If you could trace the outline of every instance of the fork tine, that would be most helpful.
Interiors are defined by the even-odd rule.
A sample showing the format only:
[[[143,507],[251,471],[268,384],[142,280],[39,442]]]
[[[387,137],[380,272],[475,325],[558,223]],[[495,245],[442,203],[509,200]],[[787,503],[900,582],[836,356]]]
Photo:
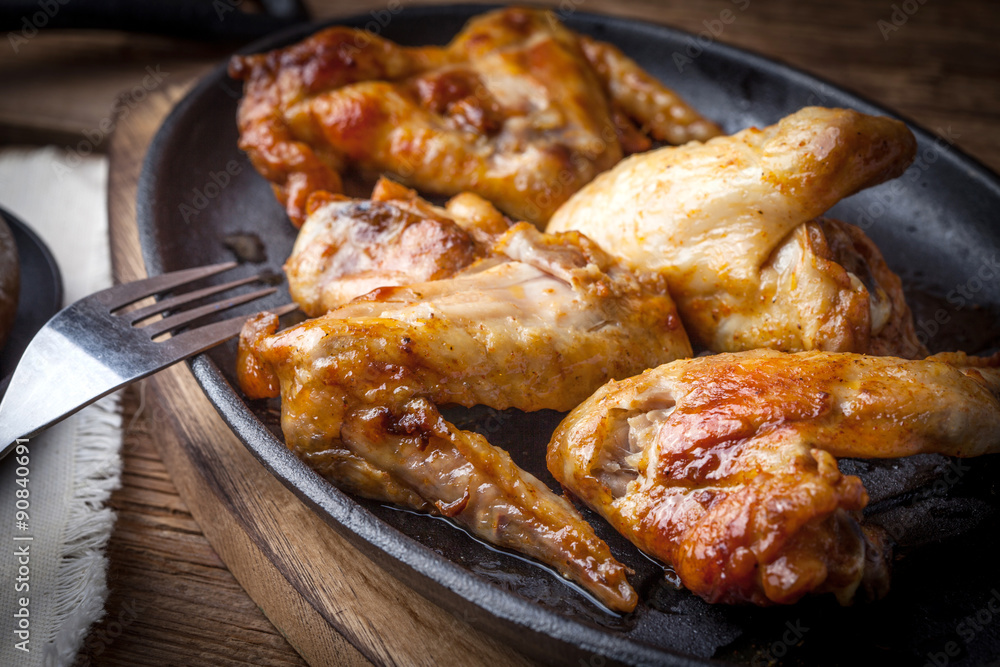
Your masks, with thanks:
[[[161,312],[170,311],[194,301],[244,285],[261,279],[261,276],[255,275],[249,277],[189,292],[159,301],[153,304],[127,313],[123,315],[133,324]]]
[[[0,404],[3,418],[0,422],[0,460],[13,449],[16,438],[29,437],[127,383],[140,379],[191,356],[203,352],[237,334],[248,316],[244,315],[183,332],[161,344],[149,342],[145,348],[120,357],[116,354],[98,354],[100,346],[107,340],[95,338],[79,340],[66,336],[67,330],[52,326],[53,320],[42,328],[29,345],[22,360],[11,377],[10,385]],[[69,382],[54,392],[50,382],[29,381],[29,377],[60,380],[65,376],[68,366],[86,382]],[[280,316],[298,308],[294,303],[270,311]],[[79,333],[79,329],[72,329],[71,333]],[[72,314],[61,316],[72,318]]]
[[[139,327],[142,331],[148,334],[151,339],[161,334],[189,323],[201,317],[228,309],[277,292],[276,288],[271,287],[237,296],[221,301],[208,304],[166,317],[145,327]]]
[[[221,273],[237,266],[237,262],[226,262],[218,264],[167,273],[151,278],[116,286],[94,294],[92,298],[113,310],[117,309],[141,299],[178,287],[187,283]]]
[[[241,315],[229,319],[213,323],[183,332],[162,343],[164,347],[169,348],[171,352],[178,355],[191,356],[206,350],[240,333],[243,326],[250,315]],[[268,311],[280,317],[297,309],[297,304],[291,303]]]

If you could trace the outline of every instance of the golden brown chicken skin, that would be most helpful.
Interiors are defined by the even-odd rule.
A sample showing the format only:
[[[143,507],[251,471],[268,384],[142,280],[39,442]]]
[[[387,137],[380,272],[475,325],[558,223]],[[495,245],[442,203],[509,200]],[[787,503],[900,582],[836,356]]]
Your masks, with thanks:
[[[685,586],[710,602],[793,603],[808,593],[833,592],[845,603],[861,592],[877,596],[887,590],[889,545],[876,533],[861,529],[858,517],[869,499],[860,479],[839,472],[837,457],[892,458],[927,452],[963,457],[1000,452],[1000,355],[984,360],[953,353],[916,361],[842,353],[804,352],[793,354],[759,350],[674,361],[622,382],[610,382],[570,413],[553,435],[548,454],[548,469],[565,487],[605,517],[642,550],[672,566]]]
[[[277,319],[267,314],[249,321],[241,336],[238,372],[241,389],[250,397],[282,396],[282,429],[288,446],[329,479],[353,493],[447,516],[483,538],[546,562],[585,587],[612,610],[631,610],[637,599],[621,566],[577,511],[481,436],[461,430],[445,420],[436,406],[447,404],[528,410],[572,408],[609,378],[627,376],[667,360],[690,355],[690,346],[660,277],[627,270],[580,234],[544,235],[527,223],[519,223],[499,238],[490,255],[454,278],[374,291],[319,318],[276,334]]]
[[[277,196],[297,227],[305,220],[308,195],[316,191],[340,192],[346,170],[378,175],[384,173],[425,192],[448,195],[469,191],[486,198],[512,217],[541,224],[576,190],[628,153],[649,148],[651,138],[679,142],[716,136],[720,130],[613,47],[580,37],[563,26],[550,11],[508,7],[473,18],[448,46],[406,47],[346,26],[325,29],[297,44],[264,54],[233,57],[229,74],[245,82],[245,95],[237,111],[241,145],[259,172],[272,183]]]
[[[750,128],[734,135],[678,147],[667,147],[630,157],[583,188],[552,216],[548,231],[579,230],[618,256],[648,270],[663,270],[693,343],[715,352],[769,348],[787,351],[818,350],[887,354],[915,358],[927,354],[916,336],[898,278],[886,265],[877,247],[861,230],[846,223],[818,217],[842,198],[902,174],[914,157],[916,140],[902,122],[847,110],[808,107],[765,129]]]
[[[293,300],[310,316],[318,316],[378,287],[396,286],[451,277],[487,254],[492,244],[511,224],[497,209],[477,195],[464,193],[453,198],[443,208],[435,206],[417,196],[415,191],[384,178],[379,180],[370,199],[360,200],[324,192],[313,193],[309,201],[309,215],[299,232],[291,254],[284,266]]]

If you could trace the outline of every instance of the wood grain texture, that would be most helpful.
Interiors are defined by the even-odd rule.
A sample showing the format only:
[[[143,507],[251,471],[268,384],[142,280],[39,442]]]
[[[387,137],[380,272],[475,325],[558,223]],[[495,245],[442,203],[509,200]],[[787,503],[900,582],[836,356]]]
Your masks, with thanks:
[[[16,51],[0,43],[0,140],[21,143],[54,143],[68,148],[106,152],[111,125],[119,119],[113,108],[120,99],[142,101],[152,90],[202,74],[237,45],[186,42],[153,36],[102,31],[40,31],[26,43],[19,43]]]
[[[123,487],[113,494],[110,504],[118,516],[108,552],[110,593],[104,619],[93,627],[75,663],[77,667],[96,665],[261,665],[291,667],[307,664],[256,606],[206,539],[178,492],[153,442],[159,437],[150,417],[152,397],[145,382],[128,388],[123,396],[126,420]]]

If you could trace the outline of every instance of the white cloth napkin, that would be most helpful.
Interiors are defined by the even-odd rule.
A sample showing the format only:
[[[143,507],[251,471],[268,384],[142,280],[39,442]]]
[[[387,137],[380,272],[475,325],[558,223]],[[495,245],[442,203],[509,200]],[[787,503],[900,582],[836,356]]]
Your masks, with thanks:
[[[25,466],[12,455],[0,464],[0,666],[66,665],[72,662],[91,624],[103,616],[107,594],[105,549],[115,520],[112,511],[105,506],[112,491],[120,486],[122,432],[118,395],[111,395],[30,440]],[[59,148],[7,149],[0,151],[0,204],[32,228],[49,246],[61,270],[66,304],[111,284],[107,213],[107,158],[100,156],[70,158]],[[18,526],[18,501],[28,501],[26,526]],[[27,497],[18,498],[18,490],[27,488]]]

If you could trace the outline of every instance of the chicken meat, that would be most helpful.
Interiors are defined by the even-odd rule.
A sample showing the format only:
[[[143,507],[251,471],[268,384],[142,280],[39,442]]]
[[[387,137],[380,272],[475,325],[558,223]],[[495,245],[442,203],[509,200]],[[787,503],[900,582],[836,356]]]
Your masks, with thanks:
[[[548,453],[548,468],[562,485],[597,511],[642,550],[673,567],[685,587],[711,602],[792,603],[808,593],[833,592],[844,603],[857,596],[878,598],[887,590],[891,544],[884,532],[859,520],[869,496],[859,478],[840,473],[836,458],[895,458],[926,452],[966,458],[1000,451],[1000,355],[981,359],[954,352],[920,360],[815,351],[795,353],[758,350],[674,361],[622,382],[609,382],[569,414],[553,434]]]
[[[645,269],[665,272],[683,321],[694,344],[715,352],[770,348],[784,351],[815,350],[884,354],[918,359],[928,353],[917,337],[898,276],[889,269],[875,244],[856,226],[819,216],[843,198],[902,174],[915,155],[916,139],[902,122],[846,110],[809,107],[765,129],[750,128],[731,136],[655,150],[628,158],[581,189],[551,217],[548,231],[579,230],[611,252]]]
[[[237,111],[241,145],[258,171],[271,182],[277,196],[297,227],[306,219],[308,195],[317,191],[340,192],[345,171],[379,175],[384,173],[428,193],[451,195],[466,191],[479,194],[515,218],[541,224],[576,190],[629,153],[650,148],[651,139],[678,143],[715,136],[721,131],[613,46],[580,36],[563,26],[550,11],[506,7],[475,18],[446,46],[405,47],[361,30],[344,27],[327,28],[296,44],[264,54],[233,57],[229,69],[230,75],[245,82],[245,94]]]
[[[284,266],[293,300],[310,316],[318,316],[378,287],[396,286],[451,277],[487,254],[492,244],[512,224],[495,207],[473,193],[463,193],[449,200],[444,208],[437,207],[417,196],[415,191],[384,178],[379,180],[370,199],[351,199],[342,195],[323,192],[313,193],[308,202],[308,217],[299,232],[291,254]]]
[[[440,404],[500,408],[570,410],[609,378],[623,378],[666,361],[690,355],[691,349],[661,276],[629,270],[577,233],[545,236],[528,223],[519,223],[500,236],[489,255],[453,278],[402,286],[380,288],[322,316],[277,333],[277,319],[267,313],[249,321],[241,336],[237,375],[243,392],[252,399],[281,395],[283,432],[288,446],[319,472],[349,492],[414,509],[444,514],[486,540],[539,559],[588,589],[604,604],[615,610],[632,610],[637,599],[625,576],[625,570],[576,510],[480,435],[458,429],[439,413]]]

